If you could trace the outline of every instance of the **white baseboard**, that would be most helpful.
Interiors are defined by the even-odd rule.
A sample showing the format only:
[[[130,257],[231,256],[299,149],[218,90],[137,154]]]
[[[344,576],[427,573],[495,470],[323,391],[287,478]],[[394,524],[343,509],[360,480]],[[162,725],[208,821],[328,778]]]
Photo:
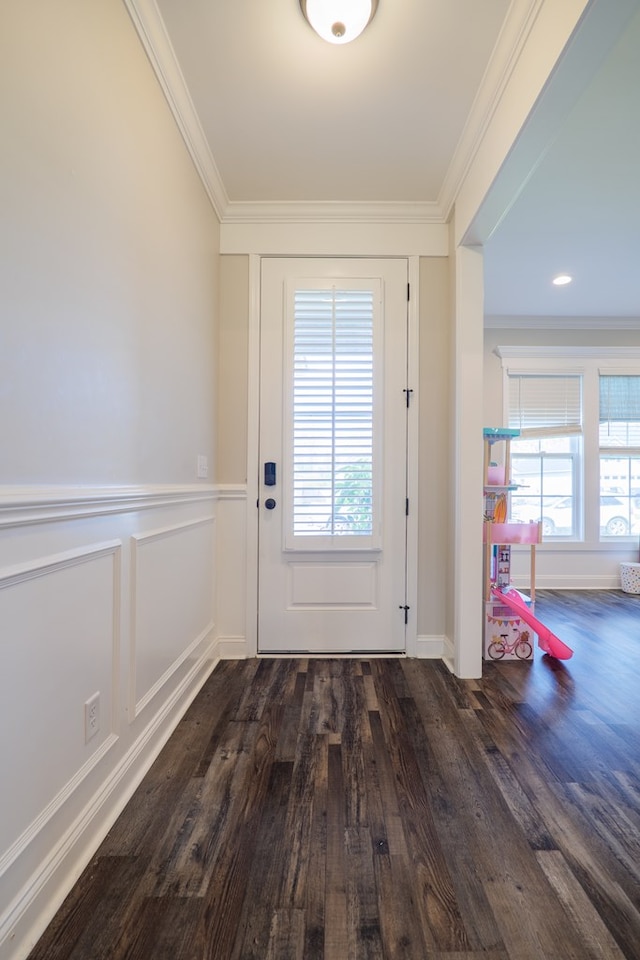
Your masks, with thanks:
[[[241,636],[218,637],[214,645],[214,649],[217,659],[222,660],[238,660],[247,659],[249,655],[247,647],[247,641],[245,637]]]
[[[211,644],[165,702],[141,735],[103,783],[77,818],[52,847],[2,917],[0,928],[0,960],[24,960],[28,955],[109,831],[165,745],[185,712],[219,661],[214,652],[215,644]]]
[[[614,574],[608,574],[600,576],[567,574],[563,575],[536,575],[536,590],[607,590],[620,589],[620,580],[619,571]],[[519,590],[528,591],[530,587],[530,582],[528,578],[515,576],[513,580],[513,586]]]
[[[444,636],[432,635],[419,635],[416,639],[416,650],[415,657],[421,659],[441,659],[445,648],[446,639]]]

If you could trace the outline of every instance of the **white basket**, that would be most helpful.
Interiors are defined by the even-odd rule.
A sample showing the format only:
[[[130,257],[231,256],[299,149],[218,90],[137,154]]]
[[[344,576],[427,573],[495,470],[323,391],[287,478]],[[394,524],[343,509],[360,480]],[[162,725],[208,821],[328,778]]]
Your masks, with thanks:
[[[622,562],[620,565],[621,587],[624,592],[632,594],[640,594],[640,562]]]

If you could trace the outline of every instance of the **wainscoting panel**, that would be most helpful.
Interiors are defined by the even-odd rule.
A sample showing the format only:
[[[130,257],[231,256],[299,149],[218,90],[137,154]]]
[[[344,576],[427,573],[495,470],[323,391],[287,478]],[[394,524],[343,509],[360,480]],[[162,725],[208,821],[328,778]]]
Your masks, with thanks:
[[[213,631],[213,555],[214,551],[213,518],[206,517],[132,536],[131,630],[130,716],[137,716],[185,661]]]
[[[256,583],[254,579],[248,591],[247,548],[247,492],[245,486],[223,485],[217,488],[216,519],[216,622],[217,648],[221,659],[237,659],[256,655],[255,624],[250,638],[248,620],[251,615],[251,597],[255,622]]]
[[[114,685],[118,658],[119,614],[119,541],[42,559],[30,565],[0,571],[0,660],[0,703],[10,722],[0,723],[0,750],[3,782],[10,785],[22,802],[10,805],[0,818],[0,869],[15,842],[46,807],[51,814],[65,787],[114,731],[113,703],[118,693]],[[100,696],[100,730],[85,744],[84,703],[97,692]]]
[[[181,487],[32,489],[0,488],[0,767],[2,774],[0,829],[0,960],[23,960],[159,752],[219,658],[215,632],[216,563],[216,489],[208,484]],[[86,728],[85,703],[99,694],[98,729]]]

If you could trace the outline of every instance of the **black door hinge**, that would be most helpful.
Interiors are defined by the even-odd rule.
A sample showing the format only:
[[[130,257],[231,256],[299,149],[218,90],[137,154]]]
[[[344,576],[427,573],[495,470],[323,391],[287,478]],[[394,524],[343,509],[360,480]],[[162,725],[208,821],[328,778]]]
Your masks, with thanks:
[[[408,612],[410,608],[408,605],[400,605],[399,608],[400,609],[404,611],[404,622],[406,626],[408,623]]]
[[[403,392],[405,393],[406,397],[406,407],[409,409],[411,396],[413,392],[413,389],[409,388],[403,388]]]
[[[406,498],[405,503],[405,515],[408,516],[409,514],[409,498]]]
[[[410,283],[407,283],[407,300],[409,303],[410,299]]]

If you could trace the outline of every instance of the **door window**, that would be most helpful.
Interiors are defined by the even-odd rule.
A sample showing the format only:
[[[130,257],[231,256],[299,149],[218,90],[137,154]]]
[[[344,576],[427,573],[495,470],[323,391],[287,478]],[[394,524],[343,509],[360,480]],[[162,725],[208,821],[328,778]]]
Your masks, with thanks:
[[[375,387],[378,299],[375,281],[355,281],[343,285],[307,288],[299,280],[290,298],[293,313],[289,325],[292,401],[286,432],[292,463],[289,471],[290,527],[286,540],[288,549],[321,548],[323,539],[330,548],[355,546],[360,549],[375,547],[378,506],[376,449],[378,440]]]

